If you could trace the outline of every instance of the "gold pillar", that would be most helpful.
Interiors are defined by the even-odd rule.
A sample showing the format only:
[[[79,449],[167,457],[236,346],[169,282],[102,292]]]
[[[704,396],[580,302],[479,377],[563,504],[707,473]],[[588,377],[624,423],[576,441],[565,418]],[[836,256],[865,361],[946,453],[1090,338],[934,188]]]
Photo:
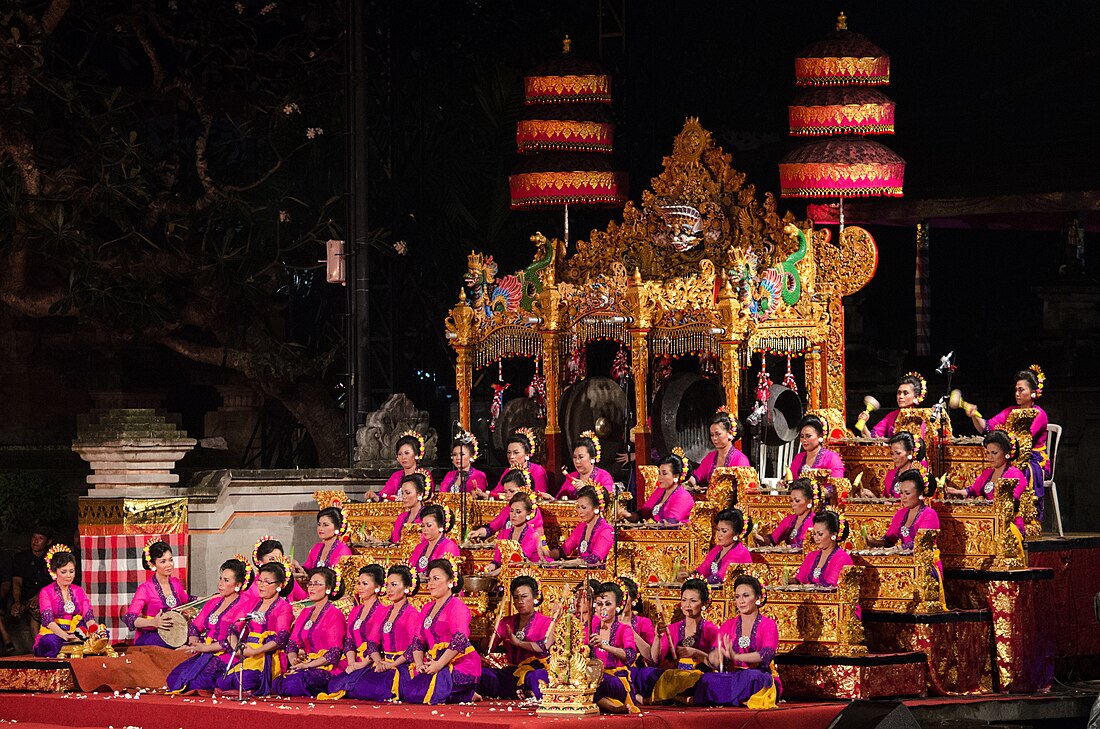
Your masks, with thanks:
[[[847,423],[845,399],[846,386],[844,340],[845,336],[844,317],[844,309],[840,292],[833,286],[818,286],[826,296],[829,320],[824,352],[824,368],[825,386],[823,390],[824,397],[820,407],[834,409],[840,413],[842,421]]]
[[[645,465],[648,461],[650,441],[650,430],[648,424],[648,380],[650,359],[648,341],[649,329],[631,329],[630,333],[631,343],[631,355],[635,395],[635,424],[631,431],[634,436],[637,465]]]
[[[730,411],[735,417],[738,411],[741,368],[740,364],[742,342],[725,340],[719,343],[720,349],[720,377],[726,400],[726,404]]]
[[[544,287],[539,298],[539,307],[542,320],[538,326],[542,344],[542,364],[543,374],[546,380],[546,422],[544,431],[545,445],[544,465],[551,473],[556,473],[561,465],[561,432],[558,418],[561,384],[561,319],[563,314],[560,293],[552,278]]]
[[[474,347],[470,345],[455,346],[457,356],[456,367],[456,388],[458,392],[459,404],[459,420],[464,429],[470,430],[472,425],[471,420],[471,394],[473,383],[473,353]]]
[[[822,356],[820,346],[815,345],[805,356],[805,384],[808,400],[808,410],[819,410],[822,406]]]

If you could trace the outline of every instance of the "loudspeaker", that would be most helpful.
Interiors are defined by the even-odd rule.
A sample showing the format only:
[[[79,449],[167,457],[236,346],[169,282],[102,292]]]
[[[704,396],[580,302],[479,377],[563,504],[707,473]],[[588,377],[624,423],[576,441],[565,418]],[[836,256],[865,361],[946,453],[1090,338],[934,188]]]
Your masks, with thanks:
[[[919,724],[905,705],[897,701],[855,701],[842,711],[828,729],[921,729]]]

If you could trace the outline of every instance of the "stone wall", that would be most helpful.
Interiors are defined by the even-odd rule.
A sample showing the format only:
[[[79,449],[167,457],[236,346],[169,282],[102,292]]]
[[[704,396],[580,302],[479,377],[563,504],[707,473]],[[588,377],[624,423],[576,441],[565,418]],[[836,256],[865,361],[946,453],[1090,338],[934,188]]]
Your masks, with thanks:
[[[272,535],[282,541],[288,553],[293,550],[294,558],[302,562],[317,539],[315,515],[318,507],[312,493],[321,490],[344,490],[353,500],[362,501],[366,491],[379,489],[386,479],[366,471],[342,469],[312,469],[308,470],[221,470],[198,474],[187,490],[180,490],[188,499],[190,543],[189,579],[192,592],[199,595],[211,594],[216,584],[219,565],[238,552],[250,557],[254,543],[263,535]]]

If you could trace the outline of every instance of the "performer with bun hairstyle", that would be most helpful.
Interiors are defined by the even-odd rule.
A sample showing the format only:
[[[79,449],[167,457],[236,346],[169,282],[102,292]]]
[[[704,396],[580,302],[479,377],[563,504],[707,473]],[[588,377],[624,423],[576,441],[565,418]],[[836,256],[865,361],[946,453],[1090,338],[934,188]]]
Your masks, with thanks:
[[[833,477],[840,478],[844,477],[844,465],[839,455],[834,451],[824,448],[825,426],[821,419],[813,415],[806,415],[799,423],[799,439],[802,450],[794,458],[790,467],[791,474],[795,480],[800,477],[804,469],[821,469],[828,470]]]
[[[318,693],[318,698],[329,699],[343,697],[331,695],[342,691],[346,693],[348,687],[358,680],[362,671],[368,671],[374,666],[369,643],[371,633],[376,624],[384,619],[387,611],[379,598],[386,581],[385,569],[377,564],[368,564],[360,568],[356,582],[356,604],[348,615],[347,628],[342,647],[344,654],[344,670],[333,675],[328,683],[327,693]]]
[[[965,489],[945,488],[946,493],[951,496],[965,498],[993,499],[997,483],[1003,478],[1016,480],[1013,496],[1018,508],[1020,500],[1025,492],[1028,481],[1027,475],[1010,464],[1009,459],[1015,455],[1019,445],[1012,436],[1001,430],[994,430],[985,435],[983,442],[989,466],[981,472],[970,487]],[[1023,536],[1025,526],[1022,517],[1017,513],[1015,524]]]
[[[813,526],[811,534],[817,549],[806,555],[794,578],[794,583],[834,587],[838,587],[840,571],[845,567],[853,565],[853,560],[846,550],[840,544],[848,535],[848,523],[841,524],[841,519],[836,512],[827,509],[813,517]]]
[[[898,493],[896,487],[898,475],[907,470],[913,469],[922,470],[927,474],[927,464],[924,460],[924,442],[907,431],[899,431],[889,438],[890,455],[893,466],[884,476],[882,487],[882,498],[898,498]]]
[[[512,580],[509,586],[515,613],[502,619],[496,628],[496,644],[503,647],[507,664],[502,669],[484,665],[478,687],[478,694],[483,697],[508,699],[515,698],[520,693],[542,698],[534,673],[545,668],[544,661],[549,653],[548,645],[553,643],[554,620],[538,611],[538,606],[542,603],[543,597],[538,581],[529,575],[520,575]]]
[[[285,560],[281,562],[270,562],[259,567],[257,579],[259,598],[245,609],[245,639],[239,643],[236,627],[228,633],[228,645],[235,652],[227,672],[217,680],[218,692],[235,694],[239,691],[259,696],[271,694],[273,681],[285,672],[287,665],[286,648],[289,642],[294,619],[292,607],[283,595],[289,594],[293,581],[289,564]]]
[[[327,689],[330,679],[346,666],[341,657],[347,626],[343,612],[332,603],[343,596],[343,585],[338,573],[327,567],[315,567],[308,572],[307,593],[313,605],[302,610],[295,621],[287,648],[289,663],[287,671],[273,681],[273,693],[282,696],[314,696]]]
[[[420,575],[421,580],[426,580],[428,565],[433,559],[447,555],[460,559],[461,551],[459,545],[447,535],[453,527],[455,519],[453,512],[447,506],[433,504],[423,509],[421,523],[421,541],[413,550],[410,557],[410,567]]]
[[[923,376],[918,372],[913,371],[905,374],[900,381],[897,388],[896,399],[898,409],[889,413],[878,422],[871,430],[871,436],[878,438],[889,438],[896,434],[895,424],[899,413],[903,410],[916,407],[923,401],[927,391],[927,385]],[[864,409],[857,418],[857,429],[864,431],[870,413]],[[924,433],[924,428],[922,424],[922,437]]]
[[[704,487],[708,485],[716,467],[747,467],[751,465],[746,455],[735,447],[734,443],[741,435],[740,423],[723,407],[718,410],[711,420],[709,426],[710,439],[716,450],[707,454],[693,473],[686,479],[689,484]]]
[[[348,698],[357,700],[386,701],[397,699],[399,694],[399,683],[410,679],[411,648],[420,631],[421,623],[419,611],[408,601],[417,591],[420,583],[407,565],[393,565],[387,571],[385,581],[385,594],[388,605],[376,611],[377,619],[366,623],[370,629],[366,641],[355,650],[358,657],[369,657],[369,665],[353,668],[350,663],[343,674],[338,674],[330,681],[328,693],[318,698],[331,699]]]
[[[486,572],[492,575],[498,574],[503,561],[499,544],[500,540],[514,540],[518,542],[525,560],[536,563],[549,560],[549,553],[542,530],[532,525],[537,510],[528,492],[520,491],[513,495],[509,503],[510,519],[508,527],[497,533],[497,544],[490,565]]]
[[[601,488],[597,490],[587,485],[576,494],[576,508],[580,521],[559,549],[549,551],[554,559],[572,559],[583,565],[597,565],[605,563],[615,541],[614,528],[601,515],[606,508],[607,491]]]
[[[582,433],[574,445],[573,456],[574,470],[566,476],[565,481],[558,493],[558,497],[562,499],[575,499],[580,489],[590,482],[600,485],[609,493],[613,493],[614,481],[611,474],[597,465],[601,459],[602,451],[600,440],[594,431],[589,430]]]
[[[456,559],[449,557],[433,559],[428,565],[427,589],[431,600],[422,608],[420,631],[406,655],[406,659],[411,654],[414,665],[411,679],[401,681],[399,688],[401,700],[410,703],[433,704],[468,702],[473,698],[476,686],[481,675],[482,661],[470,642],[470,630],[471,614],[464,602],[455,596],[462,590],[462,577],[457,568]]]
[[[714,518],[715,532],[715,544],[708,552],[699,566],[695,569],[695,573],[710,584],[721,584],[731,566],[735,564],[747,564],[752,562],[752,556],[744,544],[743,537],[752,530],[750,525],[747,529],[742,511],[735,508],[722,510]]]
[[[643,667],[634,670],[634,687],[638,694],[653,704],[688,696],[705,671],[710,669],[706,662],[710,653],[717,645],[719,626],[701,616],[709,600],[709,589],[706,582],[696,577],[685,581],[682,586],[680,606],[683,619],[663,627],[654,643],[649,645],[635,637],[640,652],[647,653],[653,665],[664,663],[673,667],[667,669]]]
[[[657,486],[637,514],[631,514],[622,509],[621,515],[631,520],[651,520],[660,524],[676,525],[689,523],[692,509],[694,505],[694,497],[683,487],[690,475],[689,462],[681,449],[676,448],[672,453],[661,461],[658,467]]]
[[[1017,372],[1015,376],[1015,395],[1016,405],[1003,410],[988,420],[983,419],[976,407],[968,403],[964,404],[964,411],[979,432],[988,433],[1004,427],[1010,414],[1015,410],[1025,408],[1034,408],[1038,413],[1031,424],[1032,448],[1025,470],[1028,480],[1034,491],[1038,514],[1042,517],[1044,502],[1044,480],[1050,478],[1051,472],[1050,454],[1047,449],[1047,429],[1049,422],[1046,412],[1037,403],[1044,391],[1046,377],[1039,365],[1033,364],[1028,369]]]
[[[693,703],[698,706],[745,706],[751,709],[775,708],[781,694],[781,683],[773,665],[779,642],[778,627],[774,620],[762,614],[761,609],[766,603],[766,594],[760,582],[752,576],[742,575],[734,582],[734,600],[738,615],[724,622],[720,629],[717,647],[710,652],[707,661],[713,670],[702,675],[695,687]]]
[[[188,627],[188,642],[180,650],[195,654],[171,670],[167,678],[166,685],[170,693],[212,692],[225,672],[232,653],[227,638],[237,624],[237,620],[245,614],[245,607],[254,603],[247,595],[247,590],[252,584],[255,572],[242,554],[223,562],[220,568],[217,593],[220,598],[207,602]]]
[[[152,573],[149,579],[138,587],[127,613],[123,618],[123,623],[137,634],[133,645],[151,645],[169,648],[157,631],[173,618],[163,614],[191,601],[193,597],[189,594],[179,579],[173,576],[175,571],[174,557],[170,546],[162,541],[149,541],[143,550],[143,566]]]
[[[304,563],[292,562],[293,573],[296,581],[303,582],[307,579],[307,572],[317,567],[328,567],[334,570],[342,557],[352,555],[352,550],[343,540],[350,528],[345,517],[342,506],[337,502],[332,505],[319,510],[316,519],[316,532],[319,540],[311,549]]]
[[[791,511],[770,534],[757,537],[763,545],[772,546],[784,544],[799,548],[803,546],[805,536],[813,521],[815,509],[823,505],[823,497],[810,479],[800,478],[789,484],[789,495],[791,506]]]
[[[414,430],[404,431],[395,444],[395,456],[400,468],[389,477],[380,492],[372,493],[371,498],[375,501],[385,498],[392,499],[396,494],[404,478],[418,470],[419,461],[424,457],[426,445],[424,436]]]
[[[404,506],[405,510],[399,514],[395,521],[390,537],[390,542],[396,544],[400,542],[403,529],[406,524],[421,524],[426,501],[430,498],[432,491],[431,475],[424,471],[417,471],[404,477],[398,493],[397,498]]]
[[[34,639],[33,654],[38,658],[56,658],[65,644],[80,642],[95,634],[107,636],[106,629],[97,624],[89,598],[80,586],[73,584],[76,574],[76,559],[70,548],[62,544],[55,544],[44,554],[48,570],[54,581],[40,590],[38,601],[40,612],[40,628]]]
[[[440,492],[447,493],[464,491],[468,493],[484,493],[488,490],[486,474],[472,465],[479,455],[479,446],[476,438],[470,434],[469,441],[454,441],[451,450],[451,459],[454,469],[445,475],[440,485]]]
[[[469,539],[487,539],[508,526],[511,521],[511,499],[519,492],[530,489],[530,472],[512,468],[502,476],[503,490],[499,497],[505,501],[504,506],[497,515],[490,522],[471,531],[469,535]],[[529,523],[532,528],[543,530],[543,521],[541,512],[536,508]]]
[[[281,542],[271,536],[263,536],[255,543],[252,556],[253,572],[253,577],[249,579],[249,585],[244,593],[247,599],[253,601],[259,597],[258,586],[254,578],[255,572],[264,564],[272,562],[283,562],[287,555]],[[306,599],[306,590],[296,581],[292,581],[292,588],[287,598],[290,603]]]
[[[536,448],[536,435],[534,431],[528,428],[518,428],[506,442],[506,454],[509,470],[527,471],[530,475],[531,486],[536,498],[550,497],[548,475],[544,467],[531,460]],[[494,498],[500,498],[505,488],[505,477],[508,473],[507,469],[490,494]],[[479,498],[485,498],[487,494],[476,492]]]

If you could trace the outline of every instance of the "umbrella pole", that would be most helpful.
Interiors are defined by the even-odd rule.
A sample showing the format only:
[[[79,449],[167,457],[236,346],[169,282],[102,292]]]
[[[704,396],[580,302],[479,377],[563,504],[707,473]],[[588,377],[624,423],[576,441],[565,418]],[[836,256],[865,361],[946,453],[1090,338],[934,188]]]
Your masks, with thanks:
[[[841,237],[845,227],[844,204],[844,198],[841,196],[839,200],[839,233]]]
[[[566,249],[568,249],[569,241],[569,205],[565,203],[564,208],[564,241]]]

